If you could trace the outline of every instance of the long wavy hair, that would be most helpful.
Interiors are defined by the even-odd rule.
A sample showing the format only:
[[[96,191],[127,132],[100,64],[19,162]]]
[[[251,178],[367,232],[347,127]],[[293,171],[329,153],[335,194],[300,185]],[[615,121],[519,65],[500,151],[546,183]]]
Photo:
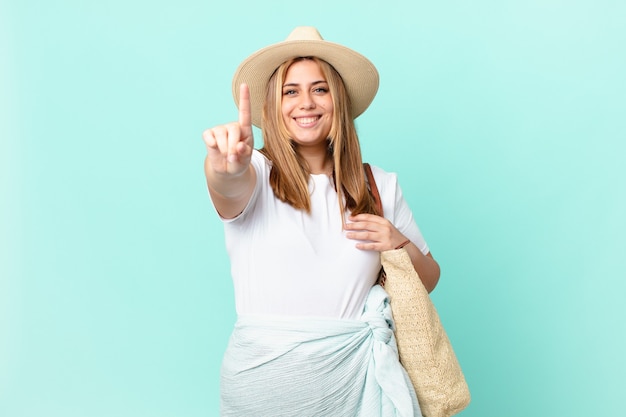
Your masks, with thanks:
[[[263,136],[264,146],[260,151],[271,161],[270,184],[276,197],[297,209],[310,212],[311,204],[308,186],[310,168],[298,151],[298,145],[291,139],[283,119],[281,110],[283,86],[287,72],[291,65],[302,60],[311,60],[317,63],[329,86],[334,108],[331,127],[328,138],[327,157],[332,161],[334,186],[337,191],[342,218],[347,209],[354,215],[364,213],[378,214],[376,206],[367,186],[362,162],[361,150],[351,110],[350,99],[341,76],[329,63],[316,57],[299,57],[287,61],[278,67],[268,82],[262,116]]]

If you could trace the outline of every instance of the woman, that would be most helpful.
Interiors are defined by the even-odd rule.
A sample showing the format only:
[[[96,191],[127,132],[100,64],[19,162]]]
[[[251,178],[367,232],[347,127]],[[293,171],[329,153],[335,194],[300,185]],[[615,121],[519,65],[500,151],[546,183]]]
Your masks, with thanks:
[[[380,265],[379,252],[405,246],[424,285],[431,292],[439,279],[439,268],[414,221],[394,175],[372,166],[386,218],[378,216],[375,202],[368,191],[354,119],[368,107],[378,90],[378,72],[368,59],[344,46],[324,41],[315,28],[299,26],[284,41],[260,50],[245,60],[234,74],[233,91],[239,110],[239,121],[207,129],[203,135],[207,150],[205,171],[210,197],[225,226],[225,239],[231,262],[238,319],[222,364],[221,405],[223,416],[421,416],[414,391],[397,357],[386,293],[376,283]],[[252,124],[262,128],[264,145],[260,152],[254,149]]]

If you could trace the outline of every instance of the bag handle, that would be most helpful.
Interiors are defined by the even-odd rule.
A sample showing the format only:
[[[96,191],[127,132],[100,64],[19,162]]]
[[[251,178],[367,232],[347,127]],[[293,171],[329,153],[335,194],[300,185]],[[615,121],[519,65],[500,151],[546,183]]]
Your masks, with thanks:
[[[376,203],[378,215],[383,216],[383,209],[381,200],[377,185],[372,172],[371,167],[369,163],[363,163],[363,165],[366,175],[370,191]],[[386,279],[386,275],[383,267],[381,266],[377,280],[377,284],[384,287]]]
[[[377,208],[378,212],[378,215],[383,216],[383,209],[382,204],[377,186],[369,163],[363,163],[363,165],[366,175],[371,193],[376,203]]]

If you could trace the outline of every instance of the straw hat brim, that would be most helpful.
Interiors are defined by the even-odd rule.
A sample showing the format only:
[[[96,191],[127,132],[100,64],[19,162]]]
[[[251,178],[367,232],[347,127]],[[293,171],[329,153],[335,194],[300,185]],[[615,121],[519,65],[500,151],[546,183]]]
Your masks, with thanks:
[[[314,56],[326,61],[335,68],[342,78],[351,101],[352,118],[356,118],[366,110],[376,95],[379,84],[379,75],[375,67],[367,58],[353,50],[342,45],[322,40],[287,40],[261,49],[251,55],[240,64],[233,77],[232,90],[235,103],[239,107],[239,91],[241,83],[246,83],[250,88],[251,111],[252,124],[261,128],[262,120],[262,109],[266,91],[266,86],[272,74],[282,63],[293,58]]]

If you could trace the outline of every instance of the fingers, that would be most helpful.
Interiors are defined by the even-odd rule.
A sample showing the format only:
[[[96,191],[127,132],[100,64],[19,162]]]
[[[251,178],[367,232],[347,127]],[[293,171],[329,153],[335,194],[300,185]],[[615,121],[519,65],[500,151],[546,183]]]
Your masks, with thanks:
[[[227,134],[224,140],[227,147],[227,158],[228,162],[236,162],[238,159],[238,145],[242,140],[243,138],[240,125],[237,123],[232,123],[225,125]]]
[[[366,214],[354,216],[349,217],[350,222],[346,223],[345,228],[347,232],[346,237],[356,240],[367,241],[378,241],[385,240],[390,234],[390,225],[386,219],[378,216]]]
[[[214,127],[206,130],[203,134],[203,138],[207,148],[207,154],[210,167],[216,172],[223,173],[238,174],[244,171],[249,164],[252,152],[252,146],[248,142],[242,141],[241,129],[238,122],[234,122],[227,124]]]
[[[239,124],[241,128],[242,134],[245,138],[252,135],[251,112],[251,108],[249,88],[246,84],[240,84],[239,105]]]
[[[347,239],[356,240],[356,248],[363,250],[371,250],[382,251],[395,248],[394,242],[405,240],[404,236],[386,219],[377,215],[367,214],[362,214],[349,217],[350,222],[345,225]]]
[[[203,134],[203,138],[207,147],[211,150],[217,151],[227,157],[230,149],[234,148],[234,144],[229,143],[235,141],[234,136],[235,133],[233,127],[228,125],[220,125],[206,130]]]
[[[241,84],[240,89],[239,112],[238,121],[214,127],[206,130],[203,134],[203,138],[206,144],[210,165],[221,172],[237,173],[242,171],[249,163],[252,153],[254,145],[251,118],[251,108],[249,88],[246,84]]]
[[[353,222],[369,222],[378,223],[382,224],[388,221],[384,218],[380,216],[372,214],[368,214],[364,213],[365,214],[359,214],[355,216],[351,216],[350,215],[349,220]]]
[[[346,230],[355,230],[378,232],[387,228],[391,225],[388,220],[382,217],[376,215],[370,214],[360,214],[356,216],[349,216],[349,222],[345,226]]]

